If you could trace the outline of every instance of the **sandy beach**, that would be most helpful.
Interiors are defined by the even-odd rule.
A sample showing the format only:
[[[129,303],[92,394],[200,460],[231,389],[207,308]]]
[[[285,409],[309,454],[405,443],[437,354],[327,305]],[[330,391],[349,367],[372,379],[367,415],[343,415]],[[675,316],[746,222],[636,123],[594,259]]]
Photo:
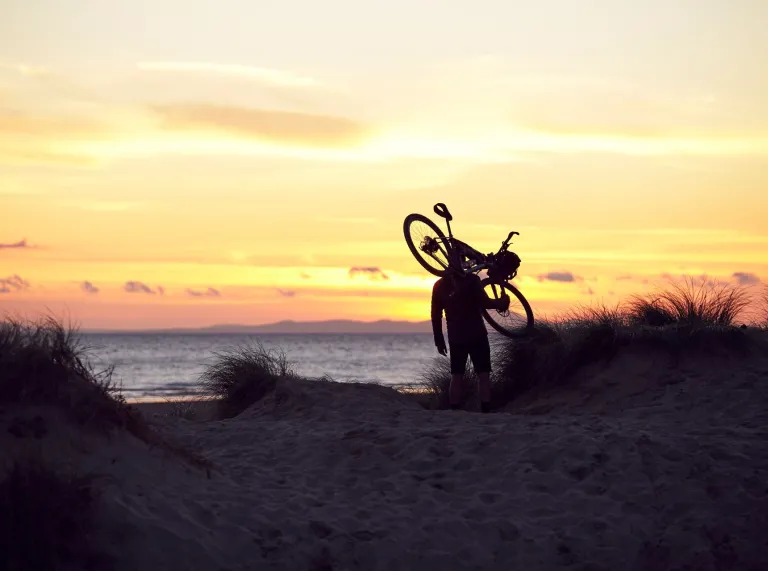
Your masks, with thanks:
[[[292,379],[281,380],[273,392],[234,418],[211,421],[209,402],[185,407],[185,419],[171,403],[140,403],[139,410],[163,435],[210,461],[205,468],[119,431],[108,437],[84,433],[55,410],[37,407],[5,407],[0,414],[0,457],[3,461],[34,453],[75,472],[95,474],[102,488],[97,540],[116,560],[117,569],[247,570],[538,569],[618,570],[681,569],[768,569],[768,448],[768,357],[754,355],[746,360],[690,359],[673,368],[659,368],[652,358],[629,352],[607,366],[586,370],[566,389],[522,396],[502,412],[486,415],[463,411],[426,410],[411,397],[385,387]]]

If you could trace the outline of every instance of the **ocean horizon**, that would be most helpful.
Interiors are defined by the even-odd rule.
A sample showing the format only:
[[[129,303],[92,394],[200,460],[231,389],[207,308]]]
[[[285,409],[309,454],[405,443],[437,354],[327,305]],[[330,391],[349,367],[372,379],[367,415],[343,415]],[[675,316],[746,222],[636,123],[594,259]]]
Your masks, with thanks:
[[[246,334],[205,332],[165,333],[129,332],[104,333],[84,332],[81,336],[93,366],[98,369],[114,366],[113,379],[126,398],[133,400],[176,397],[190,397],[198,394],[199,378],[206,366],[214,362],[218,354],[246,345],[262,345],[265,349],[284,353],[294,372],[308,378],[330,377],[339,382],[365,382],[392,385],[405,385],[417,382],[424,369],[438,356],[431,333],[253,333]]]

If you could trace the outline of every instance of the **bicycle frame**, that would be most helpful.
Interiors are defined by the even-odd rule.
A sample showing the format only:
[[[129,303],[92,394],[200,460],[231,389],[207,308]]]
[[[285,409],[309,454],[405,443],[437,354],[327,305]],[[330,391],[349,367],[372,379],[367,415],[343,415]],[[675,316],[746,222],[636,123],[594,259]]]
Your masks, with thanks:
[[[443,277],[454,275],[471,276],[487,270],[487,277],[479,276],[483,288],[490,299],[517,299],[525,312],[513,311],[510,305],[505,305],[506,309],[497,309],[490,314],[483,309],[483,317],[488,324],[503,335],[514,338],[526,335],[533,328],[534,318],[530,305],[521,292],[511,281],[517,276],[521,260],[515,252],[509,249],[513,236],[520,233],[514,231],[510,232],[497,251],[485,254],[453,236],[451,225],[452,217],[445,204],[439,203],[434,205],[434,210],[437,215],[444,219],[448,230],[447,235],[434,222],[424,215],[415,213],[407,215],[403,228],[409,248],[420,264],[432,274]],[[525,318],[525,326],[515,325],[511,326],[499,320],[499,316],[508,316],[513,314],[518,318]],[[411,229],[413,224],[418,221],[432,228],[431,232],[421,233],[420,242],[416,243],[415,239],[419,235]]]
[[[465,274],[470,273],[478,273],[491,267],[493,254],[489,255],[483,254],[455,237],[451,236],[445,238],[446,245],[450,251],[457,252],[459,259],[468,258],[480,258],[482,261],[463,266],[460,270],[454,266],[449,258],[449,264],[447,269]],[[496,255],[506,250],[509,244],[505,241],[499,250]],[[440,262],[433,254],[432,256],[436,261]],[[468,253],[473,255],[467,255]]]
[[[477,273],[485,269],[490,269],[495,261],[495,257],[507,251],[513,236],[520,232],[511,231],[496,253],[483,254],[464,242],[454,237],[452,231],[450,223],[453,219],[445,203],[437,203],[434,207],[434,212],[446,221],[448,236],[443,237],[448,255],[448,265],[446,269],[460,274]],[[430,255],[434,260],[443,265],[441,261],[435,256],[435,252],[422,249],[424,252]],[[464,258],[472,260],[471,265],[465,265]],[[433,238],[434,242],[439,244],[440,239]]]

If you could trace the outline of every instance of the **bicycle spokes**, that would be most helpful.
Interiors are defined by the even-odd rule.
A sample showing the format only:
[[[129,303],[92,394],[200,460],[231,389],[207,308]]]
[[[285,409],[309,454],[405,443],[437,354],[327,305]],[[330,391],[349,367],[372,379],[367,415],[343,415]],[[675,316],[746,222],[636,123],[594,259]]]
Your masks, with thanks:
[[[430,265],[437,264],[436,268],[441,270],[449,267],[447,246],[442,240],[428,225],[418,221],[412,224],[410,230],[413,241],[419,251],[423,252],[430,261]]]
[[[501,287],[498,287],[498,290],[496,284],[491,284],[491,287],[493,295],[493,299],[497,300],[501,298],[501,294],[503,294],[503,291]],[[496,310],[499,315],[503,317],[509,317],[509,308],[505,310]]]

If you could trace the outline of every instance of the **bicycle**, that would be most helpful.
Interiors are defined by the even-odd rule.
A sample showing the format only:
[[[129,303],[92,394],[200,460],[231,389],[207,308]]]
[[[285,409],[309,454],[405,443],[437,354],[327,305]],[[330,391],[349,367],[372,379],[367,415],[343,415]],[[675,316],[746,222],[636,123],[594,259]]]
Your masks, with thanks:
[[[509,282],[516,276],[521,262],[520,257],[509,249],[512,238],[520,233],[511,231],[496,253],[483,254],[462,241],[454,237],[450,223],[453,219],[445,203],[434,204],[434,212],[446,221],[448,236],[429,218],[421,214],[415,213],[409,214],[404,221],[403,230],[406,242],[410,250],[421,266],[434,275],[441,277],[452,273],[463,275],[485,271],[487,276],[480,281],[483,289],[490,288],[489,298],[498,299],[505,290],[510,299],[510,308],[504,311],[482,309],[483,317],[493,329],[510,338],[523,337],[531,333],[534,327],[534,315],[529,303],[520,291]]]

